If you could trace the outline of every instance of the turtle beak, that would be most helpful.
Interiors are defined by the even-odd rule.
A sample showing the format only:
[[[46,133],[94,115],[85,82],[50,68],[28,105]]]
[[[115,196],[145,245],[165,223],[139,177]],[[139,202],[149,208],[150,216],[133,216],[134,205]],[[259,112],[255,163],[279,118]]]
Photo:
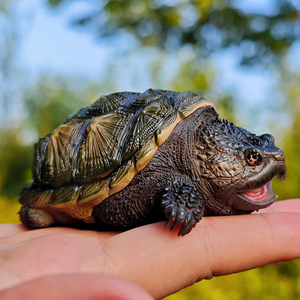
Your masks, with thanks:
[[[265,164],[261,172],[254,176],[250,178],[240,187],[240,191],[237,193],[232,202],[232,206],[237,209],[241,210],[252,211],[259,209],[264,208],[272,204],[277,198],[273,191],[271,182],[274,177],[278,177],[280,181],[284,181],[286,177],[286,166],[284,160],[281,155],[279,160],[269,159]]]
[[[268,183],[257,189],[246,191],[238,193],[237,195],[240,199],[239,205],[235,205],[236,208],[244,210],[256,210],[262,208],[264,208],[272,204],[278,197],[279,196],[275,195],[272,189],[272,184],[273,183],[269,182]]]

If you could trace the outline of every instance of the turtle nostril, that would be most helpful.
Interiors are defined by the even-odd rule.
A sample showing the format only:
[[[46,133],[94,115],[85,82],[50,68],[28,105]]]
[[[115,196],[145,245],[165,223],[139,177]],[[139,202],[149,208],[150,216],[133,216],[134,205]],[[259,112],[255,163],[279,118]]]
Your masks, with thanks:
[[[270,134],[267,133],[262,135],[261,134],[260,138],[269,142],[273,142],[271,143],[275,144],[275,138]]]
[[[274,153],[273,157],[278,161],[285,161],[285,156],[283,152],[282,151],[278,151],[280,152]]]

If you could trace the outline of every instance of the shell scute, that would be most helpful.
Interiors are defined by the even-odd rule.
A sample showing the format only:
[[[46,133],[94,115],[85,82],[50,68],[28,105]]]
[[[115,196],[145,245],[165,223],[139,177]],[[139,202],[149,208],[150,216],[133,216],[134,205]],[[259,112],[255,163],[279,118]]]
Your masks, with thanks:
[[[42,167],[44,162],[45,156],[45,155],[49,141],[51,137],[51,134],[48,134],[48,135],[40,139],[39,142],[34,145],[34,160],[32,168],[33,177],[33,181],[36,182],[41,182],[42,180]]]
[[[48,204],[51,200],[53,196],[54,189],[48,189],[46,190],[42,188],[38,187],[33,187],[30,183],[28,188],[28,186],[24,188],[22,192],[22,196],[20,200],[20,203],[25,206],[29,205],[32,207],[44,207],[48,205]]]
[[[107,178],[103,180],[93,181],[84,185],[81,191],[78,201],[82,206],[84,204],[83,203],[87,202],[86,199],[90,200],[95,198],[108,197],[109,195],[110,185],[111,179]],[[99,204],[102,200],[101,198]]]
[[[190,91],[185,91],[178,96],[178,100],[176,104],[179,114],[181,114],[181,118],[185,118],[186,117],[192,113],[200,107],[211,106],[213,106],[212,103],[196,94]]]
[[[125,160],[133,156],[142,146],[149,137],[154,135],[156,131],[162,124],[167,116],[171,114],[175,110],[166,99],[162,99],[164,100],[152,102],[140,111],[137,119],[134,125],[132,134],[130,139],[129,139],[127,147],[124,153],[124,158]]]
[[[106,176],[120,165],[122,161],[123,150],[124,144],[126,144],[130,131],[133,115],[132,113],[128,112],[128,109],[123,108],[94,118],[86,128],[86,134],[81,144],[73,177],[76,182],[83,182],[92,180],[98,177],[102,178]]]
[[[133,159],[130,159],[120,167],[116,173],[112,176],[112,179],[110,183],[110,190],[111,188],[110,194],[113,194],[115,189],[119,190],[122,186],[125,187],[132,179],[136,174],[137,172]]]
[[[85,133],[85,131],[90,119],[86,119],[79,122],[73,121],[61,125],[54,131],[49,139],[47,139],[48,143],[44,156],[43,163],[40,170],[42,183],[47,185],[58,186],[71,181],[72,173],[77,157],[78,149]],[[41,145],[44,147],[44,142],[42,139]]]
[[[148,89],[148,90],[141,94],[137,94],[136,98],[132,98],[131,101],[132,102],[127,102],[127,106],[133,110],[135,111],[143,109],[145,107],[153,102],[158,102],[162,100],[166,99],[166,91],[160,90]]]
[[[123,102],[124,98],[126,99],[125,95],[123,95],[120,93],[116,93],[110,95],[102,96],[95,102],[90,106],[88,113],[95,116],[109,112],[123,105]]]
[[[80,194],[82,187],[83,186],[69,185],[67,187],[55,189],[53,196],[49,202],[49,205],[57,205],[65,203],[69,201],[76,202]]]

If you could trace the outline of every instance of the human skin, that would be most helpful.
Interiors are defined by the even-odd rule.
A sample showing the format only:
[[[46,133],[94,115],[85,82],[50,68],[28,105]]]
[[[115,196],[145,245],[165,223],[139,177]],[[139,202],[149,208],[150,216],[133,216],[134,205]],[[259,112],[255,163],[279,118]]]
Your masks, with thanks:
[[[276,202],[270,207],[252,215],[217,217],[204,217],[189,234],[183,237],[177,237],[179,227],[171,232],[165,228],[163,222],[148,225],[123,232],[99,232],[57,227],[33,230],[17,224],[0,224],[0,299],[38,299],[42,295],[44,300],[53,299],[89,299],[151,299],[150,295],[156,299],[162,298],[196,282],[201,280],[242,271],[276,262],[300,258],[300,199]],[[55,288],[49,291],[50,286]]]

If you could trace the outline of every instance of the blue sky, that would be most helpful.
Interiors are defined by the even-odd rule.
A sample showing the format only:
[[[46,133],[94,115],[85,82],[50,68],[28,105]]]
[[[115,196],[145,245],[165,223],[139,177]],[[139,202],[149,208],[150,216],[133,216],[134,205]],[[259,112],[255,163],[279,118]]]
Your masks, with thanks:
[[[33,75],[43,72],[50,72],[64,74],[77,74],[94,78],[101,75],[101,66],[107,61],[109,53],[109,48],[100,46],[91,35],[79,31],[69,25],[69,16],[73,13],[80,12],[88,9],[87,5],[77,3],[73,9],[67,14],[63,12],[51,11],[45,6],[41,0],[24,0],[19,9],[23,14],[27,20],[25,21],[26,25],[23,29],[22,48],[19,59],[23,66]]]

